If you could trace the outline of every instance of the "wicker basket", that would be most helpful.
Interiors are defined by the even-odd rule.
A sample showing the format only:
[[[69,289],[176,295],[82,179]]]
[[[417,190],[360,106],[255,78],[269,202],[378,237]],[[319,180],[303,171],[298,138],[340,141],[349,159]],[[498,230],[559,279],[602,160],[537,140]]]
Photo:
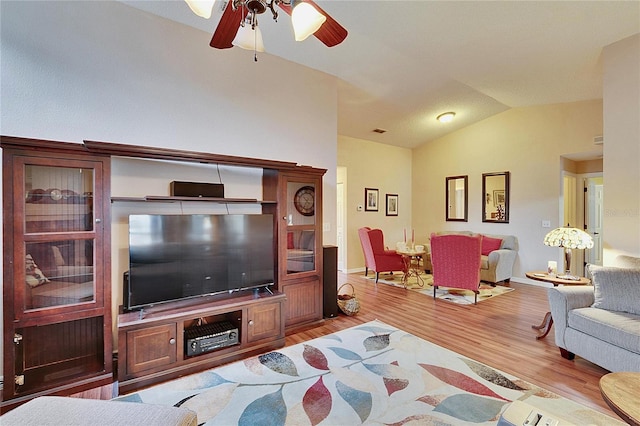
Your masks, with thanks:
[[[347,315],[350,316],[356,315],[360,311],[360,306],[359,302],[356,297],[355,292],[353,285],[349,283],[344,283],[338,290],[337,302],[339,309]],[[349,286],[351,289],[351,294],[340,294],[340,290],[345,286]]]

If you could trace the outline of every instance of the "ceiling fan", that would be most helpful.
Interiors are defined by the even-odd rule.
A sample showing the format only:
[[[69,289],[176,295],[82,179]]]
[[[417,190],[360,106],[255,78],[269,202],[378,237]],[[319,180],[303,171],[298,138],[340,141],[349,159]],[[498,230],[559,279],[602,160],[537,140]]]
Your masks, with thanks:
[[[278,15],[277,6],[291,16],[296,41],[302,41],[312,34],[328,47],[332,47],[342,42],[347,37],[348,31],[312,0],[228,0],[224,7],[224,11],[211,40],[210,46],[219,49],[227,49],[236,46],[255,51],[264,51],[261,34],[256,17],[269,9],[273,17],[277,22]],[[214,0],[185,0],[192,10],[198,15],[206,18],[210,17]]]

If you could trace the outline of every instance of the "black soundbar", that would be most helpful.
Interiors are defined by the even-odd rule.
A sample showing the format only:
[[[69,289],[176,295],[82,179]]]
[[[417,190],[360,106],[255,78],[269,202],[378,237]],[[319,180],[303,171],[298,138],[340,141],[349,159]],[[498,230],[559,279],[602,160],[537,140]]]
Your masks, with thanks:
[[[170,196],[198,197],[224,198],[224,185],[219,183],[183,182],[185,181],[172,181],[170,184]]]

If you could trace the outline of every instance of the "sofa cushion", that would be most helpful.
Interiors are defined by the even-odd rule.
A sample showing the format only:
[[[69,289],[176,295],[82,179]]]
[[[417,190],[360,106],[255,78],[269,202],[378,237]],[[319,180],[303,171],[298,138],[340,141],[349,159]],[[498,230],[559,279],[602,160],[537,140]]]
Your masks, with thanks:
[[[483,255],[488,256],[490,252],[500,249],[502,243],[502,239],[497,238],[493,238],[485,235],[482,240],[482,244],[481,253]]]
[[[638,354],[640,354],[640,334],[638,333],[640,321],[640,316],[623,312],[619,312],[587,307],[570,310],[568,314],[568,326],[573,329],[594,337],[611,344]]]
[[[640,269],[630,268],[602,267],[594,265],[589,265],[589,270],[595,290],[595,299],[593,307],[607,310],[632,313],[640,316]]]

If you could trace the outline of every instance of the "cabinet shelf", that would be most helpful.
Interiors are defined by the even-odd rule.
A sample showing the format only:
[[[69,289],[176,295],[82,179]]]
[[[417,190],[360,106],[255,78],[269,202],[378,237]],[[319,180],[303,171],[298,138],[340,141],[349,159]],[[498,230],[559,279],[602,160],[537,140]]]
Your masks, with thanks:
[[[168,203],[185,202],[209,202],[235,204],[276,204],[276,201],[270,201],[246,198],[229,198],[207,197],[195,197],[173,196],[152,196],[137,197],[111,197],[111,202],[163,202]]]

